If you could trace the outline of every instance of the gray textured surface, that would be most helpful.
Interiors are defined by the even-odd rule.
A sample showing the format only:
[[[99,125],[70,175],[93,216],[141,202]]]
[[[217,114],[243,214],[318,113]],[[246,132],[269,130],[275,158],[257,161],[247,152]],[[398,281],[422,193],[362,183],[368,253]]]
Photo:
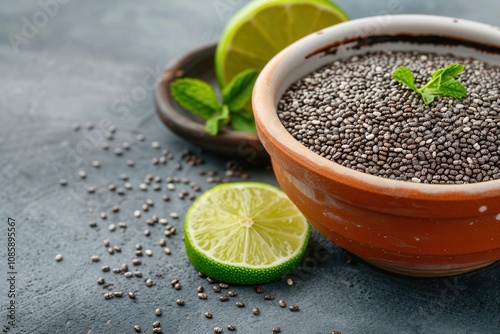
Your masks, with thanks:
[[[162,230],[160,226],[150,227],[152,237],[144,237],[145,219],[153,214],[163,217],[174,211],[181,213],[178,228],[190,202],[174,198],[168,204],[161,201],[162,192],[140,192],[137,187],[146,174],[187,177],[200,183],[206,190],[209,186],[196,170],[202,168],[225,174],[225,160],[203,153],[170,133],[155,114],[151,90],[144,87],[143,78],[149,79],[171,59],[194,47],[216,40],[229,16],[245,1],[73,1],[61,2],[55,14],[44,22],[39,1],[3,2],[0,11],[0,216],[2,222],[0,234],[1,257],[0,261],[1,323],[6,333],[7,267],[6,247],[7,217],[15,218],[17,235],[16,326],[11,333],[133,333],[133,325],[140,324],[144,331],[151,333],[153,321],[160,320],[165,333],[211,333],[214,327],[235,323],[238,333],[270,333],[273,326],[280,326],[283,333],[329,333],[333,330],[349,333],[500,333],[500,266],[496,264],[474,273],[446,279],[411,279],[382,272],[359,261],[347,265],[347,254],[315,233],[310,247],[311,251],[292,287],[280,282],[265,285],[264,290],[302,308],[297,314],[278,307],[277,300],[268,303],[250,287],[234,287],[246,308],[235,308],[234,302],[220,303],[211,290],[207,301],[196,299],[196,286],[211,286],[200,278],[187,260],[180,234],[167,240],[173,255],[165,256],[158,245]],[[438,14],[472,19],[499,25],[500,1],[362,1],[338,0],[352,18],[392,12]],[[94,130],[90,141],[81,131],[75,132],[70,128],[74,122],[99,124],[100,120],[108,120],[119,129],[110,144],[112,149],[127,140],[133,147],[120,158],[89,142],[98,142],[102,132]],[[131,262],[137,242],[154,251],[152,258],[144,258],[140,270],[157,283],[148,289],[141,279],[100,272],[103,264],[114,267]],[[171,168],[185,148],[200,154],[208,161],[204,166],[177,170]],[[104,289],[95,282],[101,276],[114,285],[113,290],[136,291],[137,300],[127,298],[103,300]],[[154,139],[173,152],[174,159],[165,166],[153,166],[150,159],[161,154],[148,144]],[[109,183],[121,184],[119,173],[128,173],[135,189],[122,198],[106,189]],[[8,36],[22,36],[23,24],[34,19],[44,23],[21,42],[16,51]],[[155,207],[139,220],[131,215],[147,198],[155,200]],[[253,179],[276,183],[271,171],[248,169]],[[110,256],[101,243],[106,238],[121,246],[122,252]],[[108,232],[107,225],[123,220],[129,224],[126,232]],[[123,94],[140,94],[142,86],[147,95],[136,95],[136,102],[126,107]],[[172,278],[180,278],[184,287],[178,292],[169,286]],[[186,299],[186,307],[177,307],[174,300],[180,297]],[[76,174],[81,169],[87,170],[87,180],[80,180]],[[62,188],[57,181],[63,174],[70,182]],[[251,306],[260,306],[261,316],[251,315]],[[110,206],[119,204],[122,210],[117,214],[110,213]],[[90,166],[94,158],[102,162],[99,171]],[[102,255],[101,263],[91,263],[90,255]],[[97,194],[87,194],[86,185],[95,185]],[[96,219],[100,227],[91,230],[87,222]],[[228,11],[218,13],[215,4],[223,3]],[[205,319],[202,313],[208,310],[215,314],[212,320]],[[146,134],[146,142],[134,140],[137,133]],[[157,306],[165,310],[159,319],[153,313]],[[137,161],[133,169],[126,165],[127,158]],[[105,222],[97,216],[105,210],[109,217]],[[58,252],[65,256],[58,264],[53,258]]]

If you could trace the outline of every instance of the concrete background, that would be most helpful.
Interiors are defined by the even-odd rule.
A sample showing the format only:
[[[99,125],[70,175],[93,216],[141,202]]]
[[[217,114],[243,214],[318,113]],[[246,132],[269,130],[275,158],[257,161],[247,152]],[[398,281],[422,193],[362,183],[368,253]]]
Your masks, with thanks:
[[[164,333],[212,333],[215,326],[236,325],[238,333],[271,333],[272,327],[279,326],[283,333],[331,333],[334,329],[343,333],[500,333],[500,266],[496,264],[469,274],[445,279],[419,279],[402,277],[381,271],[355,259],[349,264],[349,255],[314,231],[304,264],[292,277],[295,283],[292,287],[281,281],[264,285],[264,292],[275,294],[275,301],[267,301],[251,287],[233,287],[239,295],[226,304],[217,300],[218,295],[190,264],[185,254],[182,239],[182,219],[191,202],[177,198],[177,192],[171,193],[171,202],[162,202],[161,195],[168,192],[163,181],[161,191],[140,191],[138,187],[146,175],[187,178],[200,184],[204,191],[214,185],[198,174],[200,169],[216,171],[228,181],[238,181],[238,177],[226,175],[226,159],[203,152],[174,135],[161,122],[155,111],[150,86],[168,61],[195,47],[217,40],[226,22],[246,1],[150,1],[42,0],[17,2],[5,0],[0,7],[0,244],[0,324],[4,333],[134,333],[133,325],[140,325],[145,333],[151,333],[153,321],[160,320]],[[381,14],[418,13],[454,16],[499,25],[500,1],[404,1],[337,0],[352,19]],[[123,262],[131,266],[137,242],[154,252],[152,257],[144,256],[140,267],[144,278],[129,278],[101,270],[101,266],[119,267]],[[158,243],[164,227],[158,225],[150,227],[144,222],[154,214],[168,218],[179,232],[166,241],[173,254],[165,255]],[[7,243],[9,218],[15,219],[16,255],[13,269],[8,267]],[[264,168],[245,167],[252,179],[276,184],[272,171]],[[149,145],[156,140],[173,155],[166,165],[153,165],[150,160],[162,153]],[[122,173],[127,173],[134,188],[122,197],[106,189],[111,182],[123,188]],[[181,162],[184,149],[206,159],[204,165],[191,167]],[[102,295],[107,291],[135,291],[137,298],[133,300],[127,297],[105,300]],[[138,220],[132,214],[149,198],[156,204]],[[112,140],[105,139],[99,125],[114,124],[117,130]],[[277,299],[301,306],[300,312],[294,313],[278,307]],[[121,247],[122,253],[108,254],[103,244],[104,238]],[[16,302],[15,327],[8,325],[8,302]],[[133,146],[121,157],[114,156],[113,150],[125,141]],[[208,300],[202,301],[195,297],[198,284],[207,287]],[[107,225],[121,221],[128,223],[127,229],[110,232]],[[173,278],[181,279],[182,289],[178,291],[169,286]],[[105,278],[110,290],[95,283],[100,276]],[[104,139],[111,145],[109,152],[99,148]],[[93,160],[99,160],[102,166],[97,170],[90,165]],[[87,194],[86,186],[96,186],[96,194]],[[251,306],[259,306],[260,316],[252,315]],[[91,255],[101,255],[101,262],[91,263]],[[246,308],[236,308],[235,300],[245,301]],[[179,297],[187,302],[183,308],[174,303]],[[87,121],[95,124],[95,129],[84,131]],[[136,134],[145,134],[146,142],[136,141]],[[156,284],[149,289],[144,282],[148,277]],[[63,188],[57,180],[67,178],[69,184]],[[170,212],[179,212],[179,221],[169,217]],[[81,180],[78,171],[84,169],[88,178]],[[205,311],[213,312],[213,320],[202,316]],[[133,159],[136,164],[133,168],[127,166],[126,159]],[[122,210],[115,214],[109,210],[115,204]],[[154,314],[155,308],[164,309],[161,318]],[[78,132],[71,129],[75,122],[83,126]],[[15,273],[15,287],[6,280]],[[58,253],[65,257],[60,263],[53,259]],[[183,170],[174,169],[175,161],[183,164]],[[91,220],[97,221],[98,228],[88,227]],[[152,232],[149,238],[142,233],[147,227]],[[191,188],[179,183],[177,191]],[[108,213],[105,221],[98,216],[101,212]],[[16,296],[7,296],[12,288]],[[242,168],[233,164],[229,169]]]

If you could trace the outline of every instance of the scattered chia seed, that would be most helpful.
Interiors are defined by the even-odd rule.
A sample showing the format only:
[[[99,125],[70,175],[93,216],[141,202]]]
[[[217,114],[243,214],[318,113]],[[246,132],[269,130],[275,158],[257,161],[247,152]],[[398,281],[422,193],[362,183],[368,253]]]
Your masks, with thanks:
[[[116,189],[116,185],[112,184],[111,183],[108,187],[108,190],[111,191],[115,191]]]
[[[152,328],[157,328],[161,326],[161,325],[160,321],[154,321],[152,325],[154,327]]]
[[[299,311],[300,309],[298,305],[290,305],[289,308],[290,311],[295,312]]]
[[[59,182],[61,186],[66,186],[68,184],[68,180],[66,179],[60,179]]]
[[[231,325],[227,325],[227,329],[231,331],[235,331],[236,330],[236,326],[229,324]]]
[[[153,333],[163,333],[162,329],[160,328],[162,327],[156,327],[158,328],[153,328]]]
[[[151,287],[155,284],[154,283],[151,279],[147,279],[146,282],[145,281],[147,287]]]
[[[97,227],[97,222],[95,221],[91,221],[90,223],[89,221],[89,225],[92,229],[93,228]]]
[[[92,256],[91,257],[92,262],[98,262],[100,261],[100,257],[96,255]]]
[[[129,293],[128,291],[128,294],[129,298],[133,299],[137,298],[136,297],[135,293],[130,291]]]
[[[264,297],[265,300],[274,300],[274,296],[271,294],[266,294]]]
[[[236,291],[232,290],[229,290],[228,292],[228,296],[231,297],[233,297],[237,295]]]
[[[110,271],[110,267],[107,265],[103,266],[102,265],[101,270],[104,272],[108,272]]]
[[[209,312],[204,312],[205,317],[209,319],[212,319],[213,318],[213,314]]]
[[[88,188],[87,186],[87,191],[90,195],[91,194],[95,193],[96,189],[94,188],[96,187],[90,186]],[[67,182],[66,183],[67,185]]]
[[[180,283],[179,282],[175,284],[174,287],[176,290],[181,290],[182,287]]]
[[[107,218],[107,214],[104,212],[103,211],[100,215],[101,219],[106,220]]]
[[[105,279],[101,277],[101,279],[100,277],[97,281],[97,284],[102,285],[105,283]]]
[[[145,136],[141,134],[140,134],[136,136],[136,139],[139,141],[143,141],[145,140]]]
[[[207,298],[207,295],[204,293],[200,292],[199,294],[198,292],[198,298],[204,300],[208,299]]]
[[[237,301],[235,304],[236,306],[240,308],[245,307],[245,306],[244,302],[240,301]]]
[[[96,168],[99,168],[101,165],[99,161],[95,160],[92,162],[92,166]]]
[[[201,293],[204,292],[204,287],[200,285],[199,287],[198,285],[197,292]]]
[[[216,334],[220,333],[223,333],[223,329],[220,327],[215,327],[214,329],[214,333],[218,333]]]
[[[58,254],[55,256],[55,260],[58,262],[62,261],[63,260],[63,256],[62,254]]]
[[[272,330],[273,333],[280,333],[281,331],[280,327],[273,327]]]
[[[72,129],[75,131],[81,130],[80,129],[80,125],[79,123],[75,123],[72,125]]]
[[[154,142],[151,142],[151,146],[152,148],[159,149],[160,147],[160,143],[156,141],[152,141]]]
[[[123,292],[119,291],[117,291],[113,292],[113,294],[114,296],[119,298],[123,297]]]
[[[225,302],[229,300],[229,297],[226,295],[221,295],[219,298],[219,299],[221,302]]]
[[[255,290],[257,293],[262,293],[263,291],[263,287],[261,286],[257,286],[256,285]]]
[[[133,327],[135,332],[140,333],[142,332],[142,330],[140,326],[138,325],[136,325]]]
[[[155,315],[157,316],[161,316],[162,314],[162,310],[159,308],[158,307],[155,311]]]
[[[214,285],[213,287],[213,291],[216,292],[220,292],[221,291],[221,287],[217,285]]]
[[[285,308],[286,306],[286,302],[284,300],[280,299],[278,302],[278,303],[281,308]]]
[[[260,313],[260,311],[258,307],[253,307],[252,310],[253,315],[259,315]]]
[[[316,71],[292,84],[279,101],[277,113],[288,132],[310,150],[327,159],[354,170],[391,179],[420,183],[457,184],[481,182],[500,178],[500,130],[500,67],[490,65],[475,59],[416,52],[390,52],[386,51],[337,61]],[[419,96],[391,78],[390,74],[398,65],[406,66],[414,73],[417,86],[422,86],[436,69],[445,67],[450,63],[462,63],[466,70],[457,78],[468,90],[467,96],[461,100],[442,96],[429,105],[425,105]]]
[[[177,299],[176,302],[176,304],[180,306],[184,306],[185,304],[184,300],[180,299]]]

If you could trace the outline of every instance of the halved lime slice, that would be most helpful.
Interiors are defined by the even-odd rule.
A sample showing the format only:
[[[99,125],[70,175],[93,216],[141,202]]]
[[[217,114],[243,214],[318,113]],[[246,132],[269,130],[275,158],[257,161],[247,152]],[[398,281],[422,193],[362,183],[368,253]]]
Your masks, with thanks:
[[[309,34],[329,26],[348,20],[348,17],[344,11],[328,0],[253,0],[243,7],[235,14],[227,24],[218,43],[215,56],[215,70],[219,85],[223,87],[237,74],[244,70],[251,68],[260,71],[269,60],[280,51],[293,42]]]
[[[304,254],[310,234],[310,226],[306,219],[282,190],[268,184],[257,182],[239,182],[219,185],[207,191],[196,200],[188,211],[185,220],[184,234],[187,254],[194,267],[199,271],[217,280],[228,283],[247,285],[264,283],[276,280],[290,273],[300,262]]]

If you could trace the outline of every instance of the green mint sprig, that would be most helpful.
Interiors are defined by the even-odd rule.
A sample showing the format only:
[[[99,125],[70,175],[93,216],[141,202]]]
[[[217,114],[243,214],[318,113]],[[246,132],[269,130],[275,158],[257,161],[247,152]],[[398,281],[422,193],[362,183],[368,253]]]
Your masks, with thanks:
[[[461,83],[454,78],[464,71],[464,66],[460,64],[455,64],[453,63],[444,68],[439,69],[432,74],[432,79],[419,89],[415,84],[415,79],[411,71],[407,68],[403,66],[398,67],[392,74],[392,78],[415,91],[419,95],[420,95],[426,105],[428,105],[434,101],[437,96],[444,96],[461,99],[466,96],[467,92],[466,88]]]
[[[253,87],[258,75],[258,71],[252,69],[248,69],[236,75],[222,91],[222,103],[219,102],[216,94],[212,86],[205,81],[193,78],[180,78],[171,83],[170,90],[173,98],[180,106],[190,111],[206,120],[205,127],[205,131],[209,134],[213,136],[217,135],[220,128],[230,123],[233,129],[239,131],[255,133],[255,122],[252,113],[244,109],[245,106],[251,96]]]

